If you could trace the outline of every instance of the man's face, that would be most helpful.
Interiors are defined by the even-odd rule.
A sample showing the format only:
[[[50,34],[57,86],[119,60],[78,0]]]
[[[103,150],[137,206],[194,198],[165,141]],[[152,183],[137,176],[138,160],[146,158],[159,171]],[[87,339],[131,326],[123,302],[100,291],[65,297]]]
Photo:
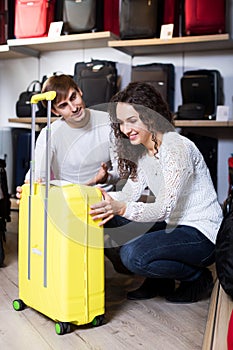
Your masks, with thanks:
[[[56,115],[60,115],[70,124],[78,124],[82,122],[85,117],[85,105],[82,98],[82,94],[81,90],[78,90],[78,91],[73,88],[71,88],[68,93],[66,98],[62,100],[58,103],[53,106],[53,111]]]

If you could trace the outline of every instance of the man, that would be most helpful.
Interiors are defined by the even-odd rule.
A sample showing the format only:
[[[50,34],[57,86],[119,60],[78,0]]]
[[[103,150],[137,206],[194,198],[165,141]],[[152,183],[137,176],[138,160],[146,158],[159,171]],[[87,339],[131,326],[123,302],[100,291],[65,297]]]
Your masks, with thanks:
[[[42,92],[52,91],[56,91],[56,96],[52,103],[52,112],[60,118],[51,124],[51,155],[50,153],[52,175],[55,179],[64,180],[74,183],[79,183],[89,185],[101,184],[107,191],[113,189],[113,185],[118,179],[110,136],[109,115],[105,112],[85,108],[85,104],[82,98],[82,92],[70,76],[64,75],[52,76],[43,85]],[[37,139],[35,151],[35,179],[45,179],[45,156],[46,134],[46,128],[43,128]],[[25,177],[29,180],[29,172]]]

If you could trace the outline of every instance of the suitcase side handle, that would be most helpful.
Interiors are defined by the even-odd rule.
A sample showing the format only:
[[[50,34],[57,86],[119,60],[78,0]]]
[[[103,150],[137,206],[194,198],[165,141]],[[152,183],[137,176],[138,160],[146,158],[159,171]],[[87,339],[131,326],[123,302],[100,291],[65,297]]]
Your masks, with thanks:
[[[40,101],[45,100],[50,101],[54,100],[54,99],[56,96],[56,92],[54,91],[49,91],[47,92],[33,95],[31,98],[31,104],[36,104]]]

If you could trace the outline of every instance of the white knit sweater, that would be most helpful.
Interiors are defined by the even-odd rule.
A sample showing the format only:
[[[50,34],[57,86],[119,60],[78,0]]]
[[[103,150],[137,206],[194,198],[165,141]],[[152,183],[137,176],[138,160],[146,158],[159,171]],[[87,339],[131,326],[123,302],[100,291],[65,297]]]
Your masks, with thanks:
[[[175,132],[169,132],[164,135],[158,154],[154,158],[146,155],[139,160],[138,171],[138,181],[128,180],[126,184],[121,192],[111,192],[111,196],[115,199],[122,200],[127,202],[127,208],[124,217],[130,220],[141,222],[155,222],[165,220],[170,228],[179,225],[186,225],[194,227],[201,231],[205,236],[215,243],[217,233],[221,223],[222,217],[222,210],[217,200],[217,196],[207,167],[202,155],[193,142],[187,138]],[[154,203],[149,203],[137,202],[141,194],[147,186],[152,191],[155,197]]]

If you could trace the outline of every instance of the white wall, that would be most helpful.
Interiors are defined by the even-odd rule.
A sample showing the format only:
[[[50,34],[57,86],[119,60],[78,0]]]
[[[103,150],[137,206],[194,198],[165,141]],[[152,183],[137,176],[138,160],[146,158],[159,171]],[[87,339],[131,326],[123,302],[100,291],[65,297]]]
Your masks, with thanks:
[[[0,126],[11,126],[18,127],[19,124],[8,123],[8,118],[15,117],[15,105],[20,93],[25,90],[30,82],[35,79],[41,80],[42,76],[56,71],[60,71],[69,74],[73,74],[74,70],[74,64],[79,61],[89,61],[91,58],[112,60],[118,62],[117,68],[121,79],[121,87],[125,87],[130,80],[131,69],[131,65],[143,64],[155,62],[169,63],[173,63],[175,67],[176,80],[175,85],[175,110],[182,102],[180,84],[180,78],[185,70],[205,68],[219,70],[223,77],[224,81],[224,86],[225,104],[230,107],[230,115],[233,116],[232,95],[233,97],[233,71],[232,67],[233,51],[213,51],[184,53],[175,53],[160,55],[142,56],[133,58],[112,48],[101,48],[97,49],[73,50],[62,51],[58,51],[43,53],[39,59],[33,57],[17,59],[0,60]],[[228,181],[227,158],[233,150],[233,138],[229,137],[220,139],[219,144],[218,189],[219,200],[223,201],[226,196],[228,185]],[[208,132],[211,136],[211,127]]]

